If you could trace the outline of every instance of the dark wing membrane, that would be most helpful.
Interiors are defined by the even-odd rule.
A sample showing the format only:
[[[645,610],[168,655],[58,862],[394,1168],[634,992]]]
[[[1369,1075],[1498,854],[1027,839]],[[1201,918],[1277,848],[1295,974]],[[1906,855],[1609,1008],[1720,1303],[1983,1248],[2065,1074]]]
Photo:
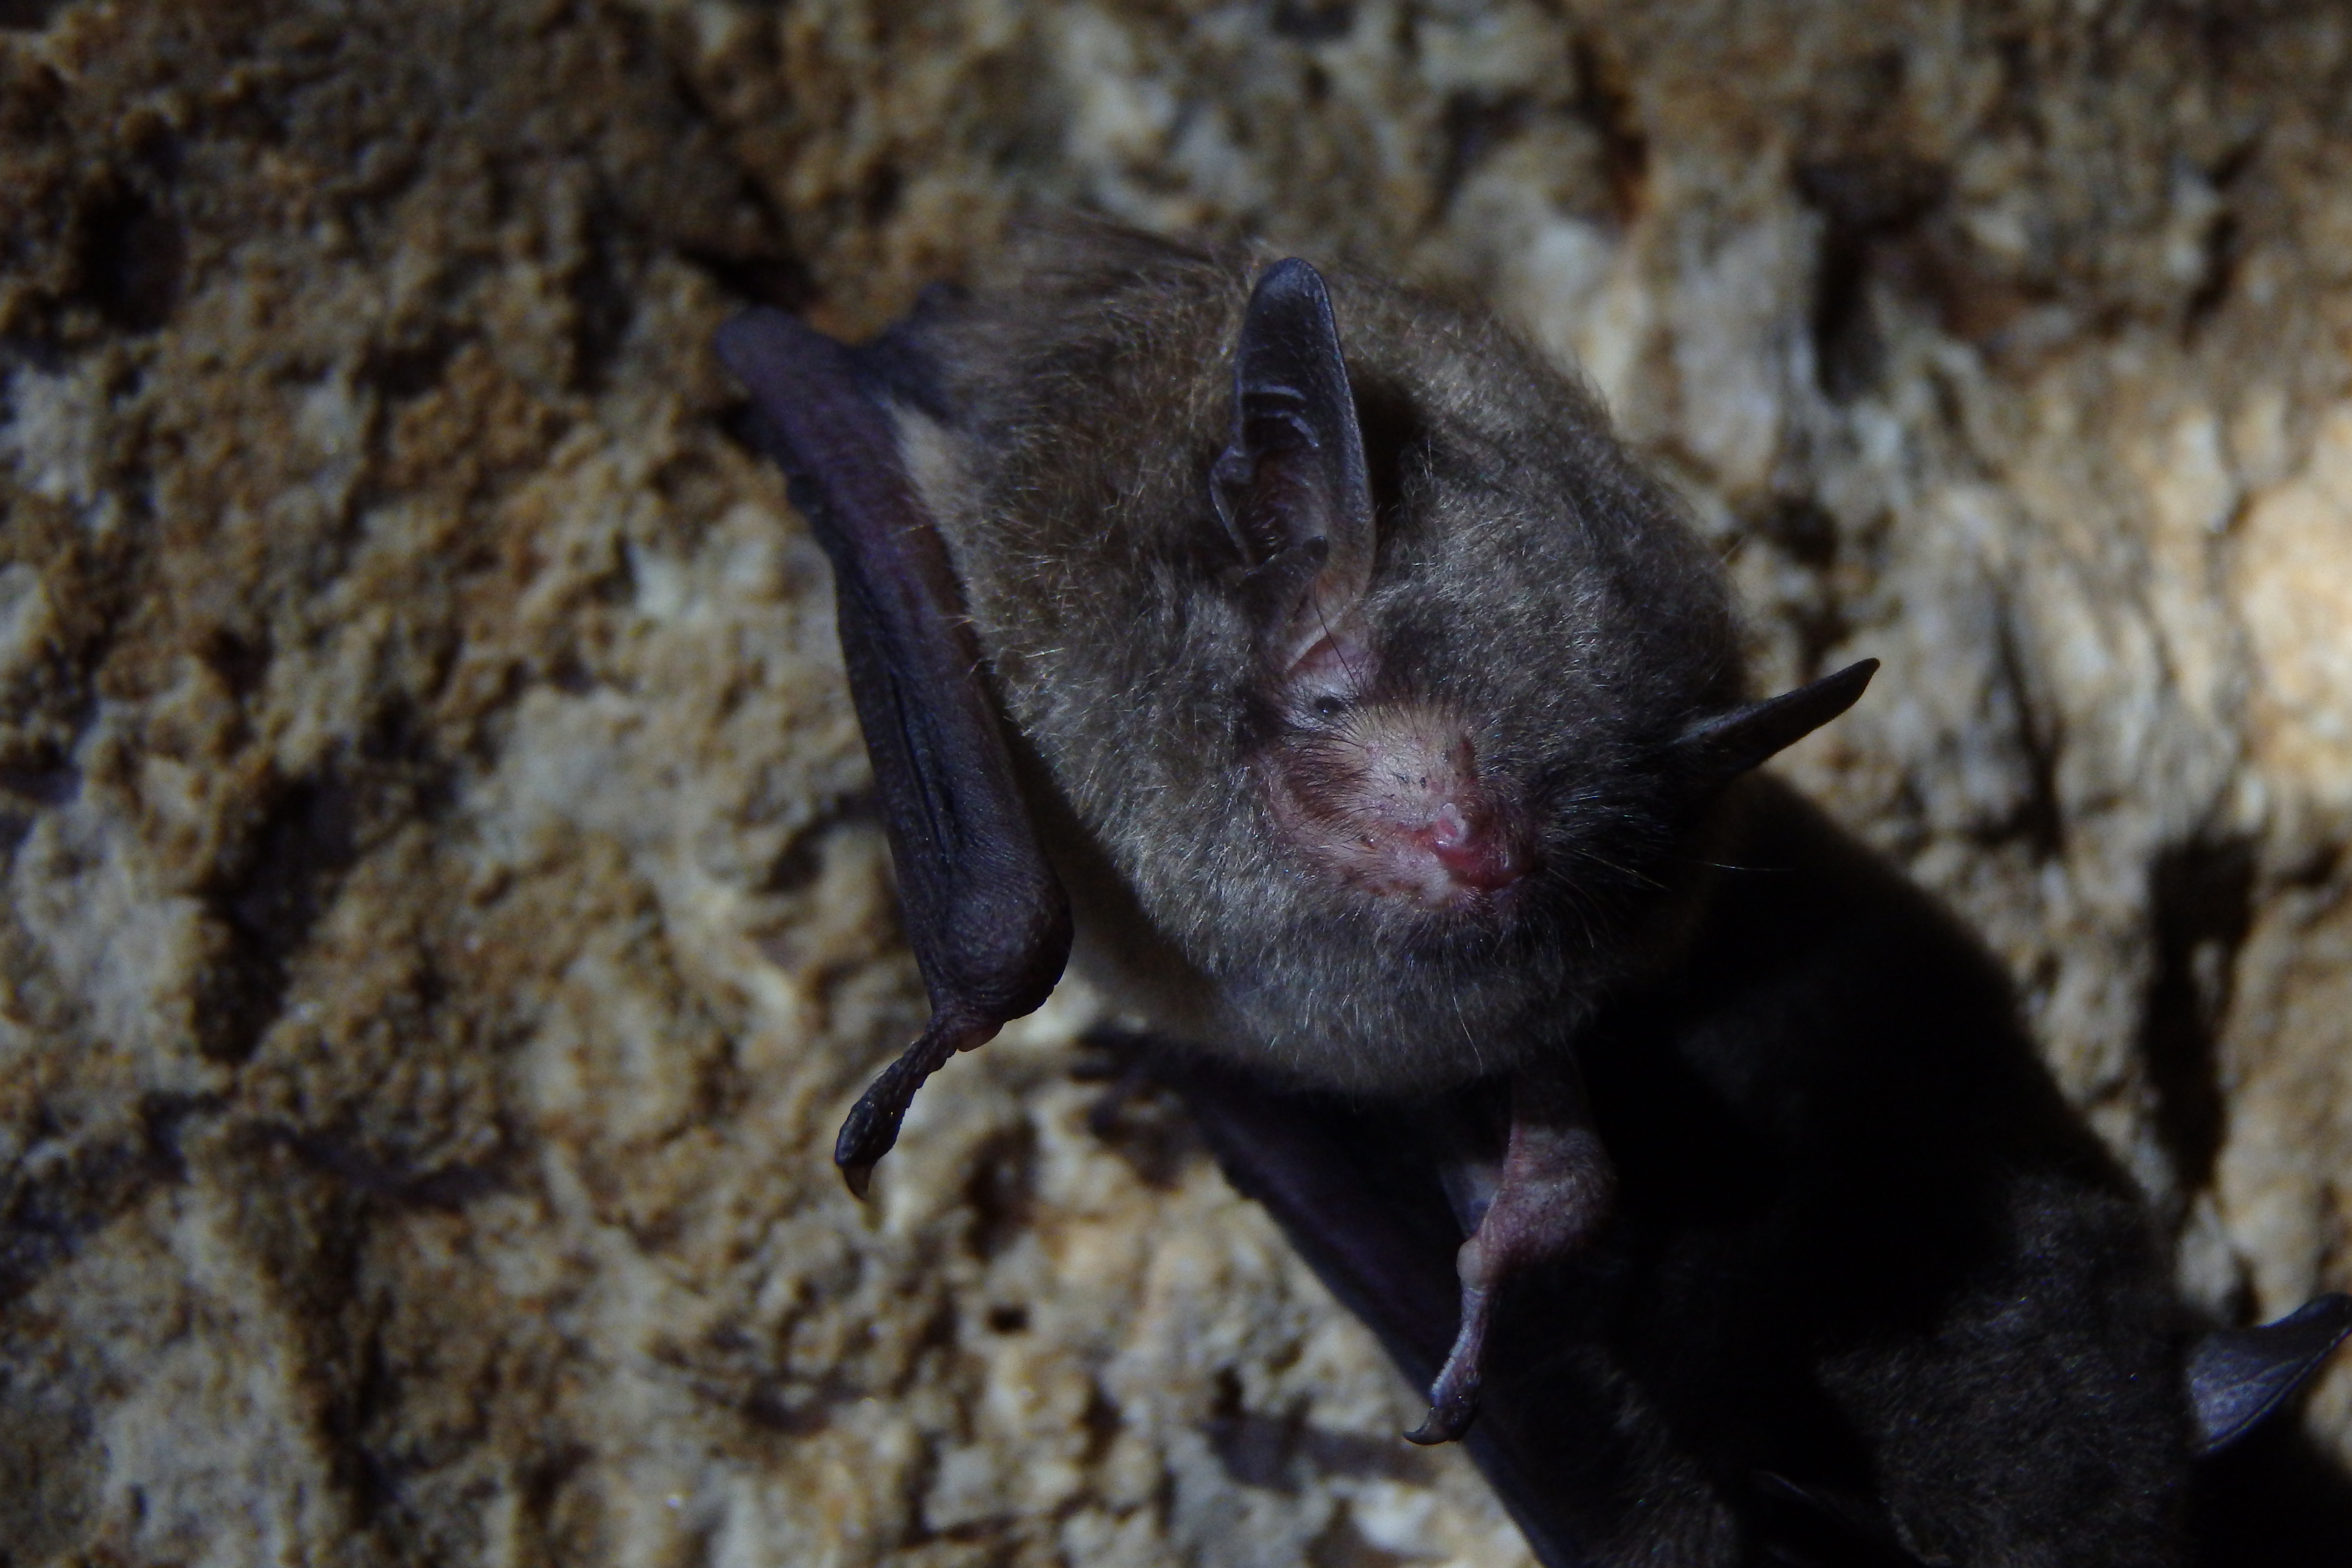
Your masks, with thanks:
[[[971,1048],[1043,1002],[1059,978],[1071,943],[1068,901],[1046,862],[1018,787],[997,710],[980,677],[983,663],[946,549],[905,471],[891,418],[863,385],[854,351],[782,312],[762,308],[729,321],[716,341],[720,358],[750,389],[794,499],[835,566],[840,632],[853,698],[867,743],[898,874],[908,937],[928,985],[934,1014],[923,1034],[866,1091],[842,1128],[835,1156],[853,1189],[863,1194],[874,1164],[890,1147],[916,1089],[956,1050]]]
[[[2200,1454],[2217,1454],[2247,1435],[2276,1411],[2319,1370],[2352,1330],[2352,1297],[2332,1293],[2315,1299],[2289,1316],[2265,1326],[2218,1331],[2206,1337],[2190,1354],[2187,1372]]]

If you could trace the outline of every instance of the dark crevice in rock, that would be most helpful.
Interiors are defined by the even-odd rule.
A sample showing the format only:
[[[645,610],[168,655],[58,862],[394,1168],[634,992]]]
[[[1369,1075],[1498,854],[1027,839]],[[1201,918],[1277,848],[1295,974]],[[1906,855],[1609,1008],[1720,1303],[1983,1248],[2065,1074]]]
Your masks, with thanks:
[[[811,1437],[830,1428],[835,1410],[862,1397],[862,1390],[845,1377],[828,1373],[814,1379],[774,1376],[760,1378],[735,1405],[745,1419],[762,1429],[793,1438]]]
[[[1579,86],[1575,110],[1601,138],[1603,168],[1611,194],[1612,215],[1620,224],[1629,224],[1639,216],[1646,202],[1650,159],[1649,139],[1641,127],[1638,106],[1624,69],[1592,35],[1579,36],[1572,47],[1572,58]]]
[[[542,1537],[549,1532],[562,1489],[596,1457],[595,1450],[584,1442],[551,1438],[537,1447],[517,1475],[516,1483],[523,1512]]]
[[[855,204],[856,217],[861,226],[869,229],[880,229],[899,213],[905,191],[905,176],[896,163],[879,163],[866,172],[857,184]]]
[[[585,257],[566,282],[574,312],[572,347],[577,389],[593,394],[606,387],[609,371],[635,317],[636,278],[622,258],[625,241],[620,210],[608,200],[593,204],[585,221]]]
[[[64,0],[0,0],[0,30],[36,32],[45,30],[56,16],[64,6]]]
[[[363,1529],[380,1522],[400,1504],[404,1466],[367,1440],[368,1428],[383,1423],[397,1398],[398,1379],[387,1366],[381,1334],[370,1330],[352,1358],[359,1364],[340,1384],[320,1415],[329,1442],[334,1479],[351,1506],[354,1522]]]
[[[10,856],[30,832],[39,811],[69,804],[79,792],[82,776],[72,767],[24,768],[0,766],[0,857]]]
[[[2218,1056],[2218,1035],[2230,1003],[2235,959],[2251,929],[2256,856],[2251,840],[2234,837],[2190,841],[2164,851],[2150,869],[2149,892],[2154,959],[2143,1006],[2139,1046],[2155,1097],[2153,1129],[2170,1160],[2179,1192],[2191,1194],[2210,1184],[2227,1127],[2227,1106]]]
[[[2213,317],[2227,300],[2235,282],[2242,250],[2242,226],[2235,214],[2226,209],[2217,214],[2204,234],[2204,270],[2186,303],[2183,318],[2183,336],[2192,338]]]
[[[373,343],[361,360],[355,379],[376,389],[387,401],[404,402],[431,391],[439,382],[452,357],[472,336],[438,321],[421,334],[395,342]]]
[[[340,1135],[274,1123],[257,1123],[251,1131],[263,1141],[287,1149],[309,1167],[331,1177],[357,1196],[383,1201],[395,1207],[455,1212],[509,1185],[502,1155],[474,1163],[454,1163],[420,1170],[378,1156],[350,1134]]]
[[[1849,640],[1855,627],[1848,605],[1826,576],[1838,559],[1843,541],[1836,516],[1811,496],[1789,495],[1775,498],[1748,521],[1748,529],[1807,574],[1804,589],[1785,595],[1771,609],[1790,628],[1797,639],[1797,669],[1809,675],[1819,672],[1831,652]]]
[[[1098,1464],[1108,1455],[1114,1443],[1128,1424],[1118,1405],[1097,1382],[1090,1384],[1087,1405],[1081,1414],[1080,1424],[1087,1438],[1078,1462],[1089,1467]]]
[[[192,1121],[218,1115],[227,1105],[224,1096],[211,1093],[194,1094],[173,1091],[152,1091],[140,1098],[139,1109],[142,1142],[149,1165],[159,1178],[176,1184],[188,1180],[188,1164],[182,1145],[186,1127]]]
[[[771,458],[780,447],[780,443],[756,407],[747,400],[730,405],[717,415],[714,422],[723,438],[747,455],[762,461]]]
[[[241,700],[253,696],[262,686],[273,656],[270,633],[266,624],[242,628],[217,626],[201,640],[200,654],[205,663],[218,675],[232,694]]]
[[[82,777],[80,771],[69,765],[0,765],[0,807],[5,807],[9,797],[21,805],[32,807],[55,807],[70,804],[79,792]]]
[[[81,293],[108,322],[134,336],[156,331],[166,323],[180,297],[186,247],[181,223],[169,208],[134,185],[115,184],[94,199],[79,216],[75,269]]]
[[[749,303],[770,305],[796,314],[805,310],[819,295],[813,273],[801,258],[782,255],[743,257],[723,255],[698,248],[683,248],[679,253],[683,259],[705,271],[730,294]]]
[[[1833,563],[1839,547],[1839,528],[1834,515],[1811,497],[1790,496],[1778,498],[1757,520],[1757,531],[1784,554],[1798,564],[1818,573]]]
[[[803,823],[794,830],[752,889],[761,894],[784,896],[807,892],[818,884],[826,869],[827,858],[844,833],[879,828],[881,819],[878,801],[871,791],[861,791],[824,797],[811,807]]]
[[[1810,319],[1818,384],[1824,395],[1838,403],[1850,402],[1874,384],[1882,368],[1883,346],[1870,307],[1870,282],[1881,247],[1919,224],[1942,199],[1948,183],[1944,170],[1906,156],[1874,154],[1800,163],[1796,173],[1799,193],[1822,216],[1823,226]]]
[[[964,1194],[972,1217],[967,1242],[974,1255],[984,1259],[997,1256],[1028,1230],[1036,1200],[1037,1137],[1034,1127],[1024,1121],[989,1140],[977,1153]]]
[[[1495,148],[1524,132],[1534,108],[1525,93],[1508,93],[1497,98],[1466,88],[1451,93],[1444,103],[1441,122],[1444,152],[1434,184],[1435,214],[1442,215],[1451,206],[1463,184]]]
[[[331,772],[293,783],[276,794],[238,866],[212,889],[211,907],[228,935],[225,949],[206,969],[200,984],[195,1022],[200,1047],[210,1059],[237,1063],[248,1057],[281,1009],[290,962],[332,897],[334,886],[356,857],[357,800],[351,785]]]
[[[405,696],[395,692],[381,703],[358,740],[354,752],[363,770],[353,775],[368,785],[359,819],[364,825],[397,816],[414,816],[431,822],[442,820],[457,804],[457,774],[437,747],[428,716]]]
[[[2025,788],[2008,821],[1986,837],[1990,843],[2021,837],[2040,862],[2054,859],[2064,852],[2066,826],[2058,784],[2060,741],[2054,718],[2046,714],[2032,688],[2032,666],[2020,644],[2010,610],[2003,605],[1995,619],[1995,647],[2000,680],[2011,706],[2014,727],[2013,741],[2023,766]]]
[[[1330,1523],[1307,1545],[1305,1562],[1307,1568],[1406,1568],[1412,1560],[1376,1545],[1357,1525],[1352,1508],[1344,1503],[1333,1513]]]
[[[1331,42],[1344,37],[1353,30],[1355,16],[1354,0],[1273,0],[1268,16],[1268,27],[1276,36],[1307,44]]]
[[[190,1119],[217,1111],[220,1102],[211,1097],[150,1096],[140,1106],[139,1124],[104,1136],[94,1136],[46,1156],[40,1146],[0,1173],[0,1305],[16,1299],[78,1252],[81,1245],[130,1208],[153,1185],[185,1180],[186,1169],[178,1146],[180,1126]]]

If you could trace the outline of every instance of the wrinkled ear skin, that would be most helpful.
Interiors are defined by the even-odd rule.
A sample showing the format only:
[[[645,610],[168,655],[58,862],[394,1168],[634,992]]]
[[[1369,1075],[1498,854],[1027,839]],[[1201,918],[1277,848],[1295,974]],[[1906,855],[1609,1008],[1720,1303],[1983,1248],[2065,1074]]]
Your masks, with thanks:
[[[777,310],[753,310],[725,325],[716,341],[719,357],[751,392],[772,453],[789,478],[792,494],[835,567],[840,631],[851,691],[872,761],[909,938],[934,1009],[924,1033],[866,1091],[840,1131],[835,1160],[861,1196],[921,1082],[956,1051],[984,1044],[1008,1020],[1036,1009],[1052,991],[1066,961],[1072,934],[1068,900],[1047,863],[1016,781],[999,715],[978,674],[983,664],[945,547],[905,472],[890,418],[869,393],[857,353]]]
[[[2292,1314],[2269,1325],[2213,1332],[2200,1342],[2188,1357],[2187,1376],[2200,1456],[2217,1455],[2242,1440],[2284,1406],[2321,1369],[2352,1331],[2352,1297],[2331,1293],[2318,1297]]]
[[[1688,729],[1667,748],[1665,764],[1671,785],[1690,805],[1704,804],[1732,780],[1750,771],[1845,712],[1860,699],[1880,664],[1868,658],[1789,692],[1706,721]]]
[[[1369,584],[1374,520],[1367,458],[1332,307],[1322,278],[1309,263],[1293,258],[1270,267],[1254,288],[1235,349],[1231,440],[1210,469],[1211,498],[1243,564],[1244,601],[1268,655],[1277,658],[1299,639],[1298,617],[1315,600],[1329,605],[1352,602]]]

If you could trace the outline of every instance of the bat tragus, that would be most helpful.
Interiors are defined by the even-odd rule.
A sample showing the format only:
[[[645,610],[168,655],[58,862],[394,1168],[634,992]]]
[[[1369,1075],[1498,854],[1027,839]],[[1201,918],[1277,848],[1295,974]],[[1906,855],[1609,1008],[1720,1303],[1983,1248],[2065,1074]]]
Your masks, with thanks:
[[[972,289],[941,291],[877,341],[850,348],[773,310],[734,320],[719,342],[836,571],[842,640],[933,1018],[848,1117],[835,1159],[861,1194],[924,1078],[1045,998],[1070,956],[1150,1028],[1156,1060],[1226,1166],[1432,1399],[1416,1442],[1463,1438],[1548,1563],[2186,1563],[2198,1463],[2283,1403],[2352,1326],[2352,1301],[2326,1297],[2276,1326],[2205,1334],[2175,1296],[2147,1208],[2040,1068],[1998,968],[1925,897],[1755,767],[1853,705],[1875,668],[1867,660],[1765,701],[1750,700],[1724,574],[1583,393],[1504,328],[1395,286],[1253,253],[1190,247],[1075,219],[1034,226]]]

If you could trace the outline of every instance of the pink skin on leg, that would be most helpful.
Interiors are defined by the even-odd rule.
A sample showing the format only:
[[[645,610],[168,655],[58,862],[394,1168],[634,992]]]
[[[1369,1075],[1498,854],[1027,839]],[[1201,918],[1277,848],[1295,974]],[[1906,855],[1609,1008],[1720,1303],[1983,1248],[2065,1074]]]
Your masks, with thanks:
[[[1569,1255],[1586,1243],[1606,1218],[1613,1199],[1615,1173],[1591,1121],[1580,1071],[1571,1057],[1525,1070],[1513,1079],[1511,1131],[1499,1181],[1483,1216],[1457,1254],[1457,1272],[1462,1287],[1460,1326],[1446,1362],[1431,1391],[1431,1410],[1423,1426],[1404,1435],[1413,1443],[1428,1445],[1461,1438],[1475,1416],[1482,1378],[1485,1342],[1497,1294],[1513,1277],[1537,1265]]]

